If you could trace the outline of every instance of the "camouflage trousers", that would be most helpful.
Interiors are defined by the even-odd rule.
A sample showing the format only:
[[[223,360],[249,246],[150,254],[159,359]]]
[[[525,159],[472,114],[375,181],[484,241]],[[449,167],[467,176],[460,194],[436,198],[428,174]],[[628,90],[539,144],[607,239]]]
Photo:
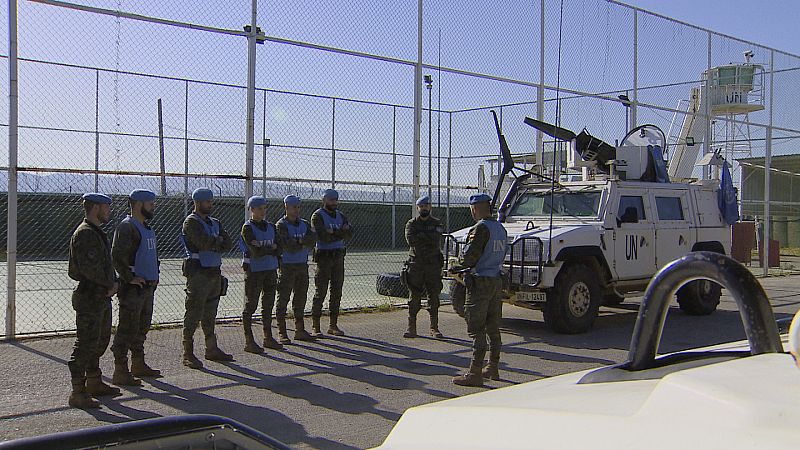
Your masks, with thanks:
[[[186,290],[185,311],[183,329],[183,341],[191,341],[199,323],[206,338],[214,335],[216,315],[220,299],[221,285],[221,275],[219,270],[199,269],[187,277]]]
[[[277,270],[271,270],[256,272],[252,272],[248,270],[245,274],[245,301],[243,313],[243,318],[250,319],[255,312],[261,299],[261,311],[264,328],[269,328],[272,317],[272,312],[275,302],[277,283]]]
[[[312,303],[312,317],[319,318],[322,314],[323,304],[330,285],[330,295],[329,306],[331,319],[335,320],[339,313],[343,285],[345,272],[343,251],[336,251],[331,255],[323,254],[318,253],[316,260],[315,281],[315,293]]]
[[[152,322],[154,302],[155,285],[147,285],[140,287],[130,284],[122,284],[117,295],[119,302],[119,319],[117,329],[111,348],[115,361],[126,362],[129,350],[134,357],[144,356],[144,343]]]
[[[423,295],[427,293],[429,311],[433,312],[437,311],[440,305],[440,301],[439,297],[443,287],[441,276],[442,268],[440,264],[430,264],[408,263],[408,268],[406,281],[410,292],[410,298],[408,304],[410,317],[416,316],[421,308],[421,299]]]
[[[490,359],[499,359],[501,348],[501,338],[499,329],[502,312],[502,300],[500,296],[502,287],[502,281],[500,277],[474,277],[474,282],[466,289],[465,314],[468,334],[473,340],[473,351],[472,364],[477,365],[482,365],[487,351],[487,336]]]
[[[102,295],[79,292],[80,287],[73,292],[72,299],[72,304],[76,314],[76,338],[71,357],[68,364],[72,379],[83,379],[87,377],[99,376],[101,372],[99,365],[100,358],[106,350],[110,341],[111,331],[111,299]]]
[[[309,283],[308,264],[283,264],[280,270],[280,274],[278,284],[278,290],[279,294],[276,311],[276,318],[279,320],[285,319],[290,298],[293,293],[292,302],[292,309],[295,319],[302,319],[304,315],[307,298]]]

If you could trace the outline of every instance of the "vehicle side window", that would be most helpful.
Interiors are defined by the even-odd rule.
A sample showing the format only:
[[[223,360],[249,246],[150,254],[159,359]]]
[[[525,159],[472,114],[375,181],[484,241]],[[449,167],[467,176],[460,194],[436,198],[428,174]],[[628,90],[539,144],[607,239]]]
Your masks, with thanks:
[[[624,196],[624,195],[620,197],[618,213],[618,217],[622,217],[625,212],[627,208],[632,207],[636,208],[638,215],[638,220],[646,220],[644,204],[642,196]]]
[[[659,220],[684,220],[684,216],[680,197],[655,197],[658,216]]]

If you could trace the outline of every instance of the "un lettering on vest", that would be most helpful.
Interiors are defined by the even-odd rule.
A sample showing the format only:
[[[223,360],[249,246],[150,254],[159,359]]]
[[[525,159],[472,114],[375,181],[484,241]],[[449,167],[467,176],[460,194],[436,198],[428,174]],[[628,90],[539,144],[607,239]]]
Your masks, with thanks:
[[[149,250],[155,250],[157,245],[156,244],[156,238],[154,237],[152,238],[150,238],[146,239],[146,248]]]

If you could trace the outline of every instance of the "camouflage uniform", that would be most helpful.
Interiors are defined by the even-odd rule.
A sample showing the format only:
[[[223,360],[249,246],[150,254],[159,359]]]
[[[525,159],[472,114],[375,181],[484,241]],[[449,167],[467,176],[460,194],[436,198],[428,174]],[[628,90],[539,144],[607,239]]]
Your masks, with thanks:
[[[76,339],[71,357],[68,364],[74,387],[88,383],[100,383],[101,371],[98,361],[109,345],[111,330],[111,299],[108,295],[116,280],[111,257],[111,246],[104,231],[85,219],[76,229],[70,240],[68,273],[70,278],[79,282],[72,295],[72,304],[76,314]]]
[[[187,278],[183,338],[185,346],[192,343],[195,332],[200,322],[206,341],[206,348],[208,353],[209,346],[216,349],[215,323],[221,291],[221,271],[219,267],[201,267],[199,261],[194,259],[185,259],[184,264],[184,274]],[[192,252],[211,251],[222,253],[228,252],[232,247],[232,240],[220,224],[219,235],[215,237],[207,234],[201,223],[191,215],[185,219],[182,228],[188,250]],[[210,217],[206,217],[206,222],[211,223]]]
[[[467,281],[465,307],[465,316],[468,334],[473,340],[473,354],[471,364],[470,373],[480,373],[487,349],[487,336],[489,343],[489,368],[481,375],[495,379],[499,379],[497,372],[501,350],[500,322],[502,315],[502,277],[495,277],[475,276],[466,274]],[[490,231],[487,226],[479,222],[469,230],[466,248],[460,258],[460,267],[475,267],[484,252],[488,251],[486,247],[490,240]],[[496,221],[492,217],[484,220]]]
[[[136,253],[141,243],[141,235],[132,222],[121,222],[115,233],[111,253],[114,267],[120,277],[120,285],[117,297],[119,301],[119,320],[117,329],[111,349],[115,359],[115,364],[123,364],[127,367],[127,356],[129,349],[135,368],[144,369],[144,343],[152,321],[154,302],[154,293],[157,285],[157,281],[146,281],[144,286],[140,287],[129,282],[136,276],[131,269],[135,264]],[[150,376],[157,376],[151,368],[149,371],[133,370],[141,376],[145,372],[151,372]],[[143,223],[143,227],[150,228],[147,223]]]
[[[410,337],[416,334],[416,316],[421,308],[421,300],[423,293],[427,293],[431,332],[440,336],[438,329],[438,319],[439,297],[442,287],[441,272],[443,264],[443,256],[440,248],[443,229],[440,220],[430,215],[426,220],[420,217],[413,218],[406,223],[405,230],[405,237],[409,247],[409,258],[406,264],[406,282],[410,291],[409,310],[409,329],[407,333]]]
[[[264,336],[264,345],[273,349],[274,345],[267,345],[272,339],[271,325],[272,321],[272,311],[274,307],[277,287],[277,269],[252,272],[248,264],[243,262],[243,268],[245,272],[245,303],[242,315],[247,340],[253,340],[251,325],[252,317],[258,306],[260,297],[262,306],[261,310]],[[265,246],[255,246],[250,243],[257,239],[249,221],[242,226],[241,237],[246,246],[249,258],[262,258],[266,256],[279,256],[281,252],[280,244],[276,238],[277,248],[273,249]],[[275,226],[265,221],[253,222],[260,230],[264,231]]]
[[[344,262],[346,249],[344,248],[333,250],[321,250],[317,248],[314,253],[314,259],[316,263],[315,278],[315,294],[312,301],[312,319],[314,323],[315,330],[319,330],[319,324],[322,313],[323,303],[330,284],[330,296],[329,305],[331,329],[337,326],[345,272]],[[352,229],[337,229],[332,233],[327,232],[323,216],[324,213],[333,216],[326,209],[320,208],[312,214],[311,221],[312,228],[316,235],[318,247],[320,243],[329,243],[346,240],[352,238]],[[345,217],[343,223],[349,223]]]
[[[295,339],[301,338],[304,340],[308,339],[304,324],[304,317],[309,285],[308,263],[288,263],[282,260],[278,284],[279,294],[276,311],[276,316],[280,330],[285,337],[287,308],[291,296],[293,314],[295,321]],[[290,235],[288,227],[289,219],[285,216],[277,222],[278,240],[283,251],[294,253],[313,248],[316,242],[316,236],[308,222],[301,218],[293,225],[297,225],[301,222],[305,222],[307,230],[302,239],[298,239]]]

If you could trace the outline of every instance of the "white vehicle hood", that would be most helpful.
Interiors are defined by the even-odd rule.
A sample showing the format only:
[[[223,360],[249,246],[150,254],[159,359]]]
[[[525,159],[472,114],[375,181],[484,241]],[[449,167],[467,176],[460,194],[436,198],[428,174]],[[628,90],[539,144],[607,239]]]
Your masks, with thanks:
[[[675,372],[660,379],[584,384],[576,384],[588,371],[560,376],[412,408],[404,414],[380,449],[415,449],[426,448],[481,449],[582,448],[586,449],[653,448],[796,448],[800,443],[800,372],[790,354],[762,354]]]
[[[522,236],[532,236],[537,237],[543,241],[547,241],[551,238],[556,239],[574,231],[579,230],[593,229],[599,232],[603,229],[602,224],[596,223],[578,224],[580,225],[570,224],[570,225],[554,223],[552,229],[552,235],[547,223],[537,223],[535,228],[526,231],[527,222],[520,221],[518,222],[502,223],[507,232],[510,242],[516,238]],[[452,235],[460,242],[465,242],[469,228],[456,231]]]

